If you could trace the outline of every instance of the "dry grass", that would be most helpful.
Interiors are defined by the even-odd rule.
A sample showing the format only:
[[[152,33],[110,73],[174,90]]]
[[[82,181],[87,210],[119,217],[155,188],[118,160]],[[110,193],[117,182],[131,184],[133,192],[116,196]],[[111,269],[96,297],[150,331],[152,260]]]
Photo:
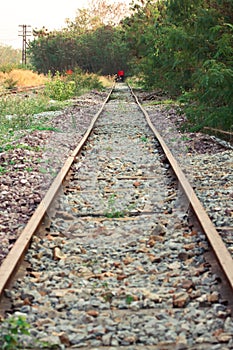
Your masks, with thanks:
[[[0,72],[0,85],[6,84],[8,80],[9,81],[15,82],[17,87],[34,86],[36,86],[44,84],[47,80],[45,76],[37,74],[30,70],[14,69],[8,73],[6,73]]]
[[[24,87],[43,85],[47,80],[48,82],[49,78],[41,74],[40,75],[30,70],[16,69],[14,69],[8,73],[4,73],[0,71],[0,88],[11,83],[15,83],[14,85],[18,87]],[[113,82],[113,77],[100,76],[99,79],[101,83],[102,83],[104,87],[108,87],[112,86]]]
[[[106,87],[111,87],[114,81],[114,77],[110,76],[108,77],[104,76],[100,76],[99,79],[103,86]]]

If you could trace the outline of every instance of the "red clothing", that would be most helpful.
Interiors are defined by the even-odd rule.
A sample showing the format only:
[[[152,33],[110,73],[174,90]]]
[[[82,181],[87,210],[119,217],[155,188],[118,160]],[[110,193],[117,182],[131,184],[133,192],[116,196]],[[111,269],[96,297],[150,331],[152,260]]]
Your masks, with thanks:
[[[118,73],[118,75],[119,77],[124,76],[124,71],[123,70],[119,70]]]

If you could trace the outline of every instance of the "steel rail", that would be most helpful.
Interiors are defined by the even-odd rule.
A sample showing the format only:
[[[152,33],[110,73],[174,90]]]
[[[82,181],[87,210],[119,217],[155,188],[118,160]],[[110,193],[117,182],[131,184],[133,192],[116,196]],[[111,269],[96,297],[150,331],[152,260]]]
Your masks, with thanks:
[[[23,258],[31,240],[34,233],[39,226],[45,214],[62,185],[62,183],[66,176],[72,164],[82,148],[89,136],[98,118],[102,112],[105,105],[108,101],[111,95],[114,88],[115,84],[113,84],[108,95],[104,101],[99,111],[96,113],[82,139],[72,153],[67,159],[42,200],[35,211],[12,248],[0,267],[0,299],[2,298],[3,292],[16,272],[18,266],[20,262]]]
[[[62,185],[62,183],[75,159],[86,142],[93,128],[105,105],[108,101],[111,95],[115,85],[115,83],[111,89],[101,108],[94,116],[84,136],[75,149],[67,159],[65,163],[53,182],[48,191],[14,245],[6,258],[0,267],[0,298],[3,294],[4,288],[6,288],[14,275],[20,262],[23,258],[34,233],[39,226],[48,209]],[[182,187],[184,192],[188,199],[213,249],[223,271],[232,289],[233,289],[233,261],[231,256],[206,212],[184,174],[165,143],[165,142],[153,125],[147,113],[143,108],[136,97],[131,88],[130,89],[135,100],[145,117],[149,126],[158,140],[176,176]]]
[[[233,136],[233,132],[229,132],[224,130],[221,130],[216,128],[208,127],[204,127],[203,129],[205,130],[214,131],[218,133],[221,133],[227,135]]]
[[[227,279],[232,290],[233,290],[233,261],[232,257],[208,215],[189,182],[188,180],[170,151],[166,144],[164,140],[159,133],[152,123],[148,114],[144,109],[139,102],[137,97],[134,93],[131,87],[129,87],[134,98],[139,107],[147,120],[148,124],[158,140],[172,168],[175,173],[178,180],[181,185],[184,192],[204,232],[207,237],[209,242],[222,269]]]
[[[9,95],[17,94],[21,93],[26,92],[37,90],[41,90],[45,88],[45,85],[38,85],[36,86],[32,86],[18,87],[12,88],[5,91],[1,93],[0,92],[0,97],[6,96]]]

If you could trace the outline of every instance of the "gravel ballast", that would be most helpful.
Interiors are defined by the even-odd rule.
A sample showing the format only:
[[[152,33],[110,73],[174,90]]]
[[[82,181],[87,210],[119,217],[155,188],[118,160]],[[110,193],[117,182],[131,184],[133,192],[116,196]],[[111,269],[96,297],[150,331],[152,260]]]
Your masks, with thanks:
[[[39,130],[23,130],[19,132],[14,142],[8,148],[9,142],[5,146],[6,150],[0,153],[0,161],[3,168],[0,177],[0,263],[6,256],[51,184],[53,180],[65,161],[82,137],[94,115],[99,109],[107,94],[94,91],[93,92],[75,100],[73,107],[66,108],[64,111],[46,112],[46,114],[51,120],[49,127],[56,131],[53,131],[48,129],[43,131]],[[41,116],[43,120],[45,112],[34,116],[38,121]]]
[[[71,184],[68,188],[64,187],[59,206],[55,204],[54,210],[48,213],[48,222],[45,226],[46,235],[35,237],[27,256],[30,266],[25,277],[16,282],[13,289],[7,292],[15,315],[24,315],[32,327],[31,334],[34,339],[55,344],[61,349],[100,349],[104,347],[110,349],[190,349],[233,349],[233,321],[228,308],[221,296],[218,276],[212,273],[203,253],[209,249],[203,234],[190,226],[186,213],[187,208],[179,209],[179,191],[174,186],[174,178],[169,172],[169,168],[157,148],[157,144],[131,99],[128,97],[120,102],[112,98],[104,113],[104,118],[97,122],[98,132],[93,134],[90,142],[72,167]],[[230,167],[232,151],[216,146],[217,152],[213,153],[212,144],[209,152],[192,152],[181,152],[180,141],[172,150],[185,171],[203,196],[202,201],[209,211],[213,210],[199,188],[203,182],[204,166],[211,155],[211,165],[223,156],[226,176],[231,176]],[[153,109],[149,106],[148,110],[157,128],[164,132],[172,126],[172,139],[180,137],[180,133],[161,107]],[[209,176],[204,187],[217,186],[218,177],[215,171],[209,182]],[[144,211],[144,215],[127,216],[121,215],[127,211],[131,213]],[[125,94],[124,84],[117,84],[119,94]],[[219,181],[218,189],[221,199],[228,190],[225,186],[222,193]],[[225,227],[227,222],[215,217],[216,223]],[[188,148],[189,140],[182,140]],[[222,215],[223,210],[218,210],[218,214]]]

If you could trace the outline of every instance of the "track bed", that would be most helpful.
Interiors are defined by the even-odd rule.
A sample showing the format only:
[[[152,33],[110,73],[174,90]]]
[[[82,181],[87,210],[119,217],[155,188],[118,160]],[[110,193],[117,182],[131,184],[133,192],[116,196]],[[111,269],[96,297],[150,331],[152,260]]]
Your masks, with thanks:
[[[222,285],[219,276],[213,273],[206,257],[209,253],[209,247],[204,234],[194,225],[189,216],[189,204],[184,200],[176,179],[158,143],[125,84],[117,84],[115,91],[103,111],[88,141],[72,166],[58,197],[48,211],[26,255],[24,264],[26,268],[7,292],[8,312],[24,314],[32,327],[31,335],[35,339],[55,344],[62,349],[174,349],[233,349],[233,320],[227,302],[221,292]]]

